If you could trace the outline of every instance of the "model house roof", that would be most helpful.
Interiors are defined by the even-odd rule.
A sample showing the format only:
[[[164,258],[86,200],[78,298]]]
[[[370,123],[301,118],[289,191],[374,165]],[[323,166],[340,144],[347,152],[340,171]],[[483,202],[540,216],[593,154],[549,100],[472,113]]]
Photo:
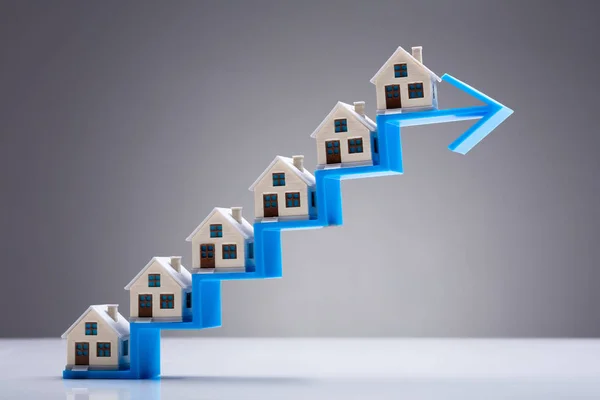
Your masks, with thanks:
[[[153,257],[150,261],[131,281],[126,287],[125,285],[125,290],[129,290],[132,286],[144,273],[155,261],[161,266],[164,271],[172,277],[181,288],[189,288],[192,284],[192,280],[191,273],[182,265],[179,266],[180,272],[176,271],[171,265],[171,257]]]
[[[250,191],[253,191],[255,187],[262,179],[272,168],[278,161],[282,161],[287,167],[309,186],[314,186],[316,181],[314,176],[306,169],[301,164],[300,168],[296,167],[292,158],[280,156],[276,156],[275,158],[257,179],[249,188]],[[294,156],[297,157],[304,157],[302,156]]]
[[[104,304],[106,305],[92,305],[75,321],[61,337],[61,338],[66,339],[68,334],[93,310],[112,328],[119,337],[129,336],[130,332],[130,327],[129,323],[117,310],[118,305]],[[109,315],[109,307],[115,307],[115,315],[117,319],[116,321]]]
[[[424,65],[421,61],[417,60],[414,56],[405,50],[401,47],[398,47],[397,49],[383,65],[377,72],[370,81],[374,85],[377,78],[396,58],[400,54],[402,54],[415,63],[421,67],[430,74],[432,78],[436,79],[439,82],[441,82],[441,78],[439,77]]]
[[[377,131],[377,126],[375,122],[370,119],[366,114],[361,114],[355,111],[355,106],[345,103],[337,101],[337,103],[327,116],[326,116],[320,124],[313,132],[310,136],[311,138],[315,138],[317,134],[328,121],[332,118],[336,111],[342,108],[346,110],[355,118],[360,122],[368,129],[373,132]]]
[[[245,219],[240,215],[241,223],[233,217],[233,213],[231,208],[225,208],[215,207],[209,214],[195,229],[186,239],[187,242],[192,241],[193,238],[199,231],[211,218],[215,213],[219,213],[235,228],[241,233],[245,240],[253,237],[254,233],[253,226]]]

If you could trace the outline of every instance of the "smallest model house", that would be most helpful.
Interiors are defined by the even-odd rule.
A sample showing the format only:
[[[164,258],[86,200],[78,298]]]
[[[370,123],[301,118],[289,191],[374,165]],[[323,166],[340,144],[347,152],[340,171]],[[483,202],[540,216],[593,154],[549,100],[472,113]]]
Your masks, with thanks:
[[[399,47],[380,69],[370,81],[376,86],[377,114],[383,114],[414,110],[437,109],[437,83],[442,80],[423,64],[422,53],[422,46],[412,47],[412,54]]]
[[[116,370],[129,368],[129,343],[130,327],[129,323],[118,311],[118,305],[91,305],[61,337],[67,340],[67,364],[65,370]]]
[[[185,240],[192,243],[192,272],[236,272],[243,271],[254,266],[254,230],[252,225],[242,217],[242,207],[221,208],[216,207],[209,214]]]
[[[310,136],[316,139],[318,164],[317,169],[336,167],[342,167],[361,166],[377,164],[379,160],[378,149],[377,126],[365,113],[365,102],[355,102],[353,106],[339,101],[335,106]]]
[[[248,189],[254,192],[255,216],[255,221],[300,220],[316,216],[316,183],[315,178],[304,166],[304,156],[299,155],[292,158],[277,156],[252,185]]]
[[[132,280],[124,289],[130,291],[130,321],[177,322],[184,320],[191,320],[192,314],[192,280],[190,272],[181,264],[181,257],[154,257]]]

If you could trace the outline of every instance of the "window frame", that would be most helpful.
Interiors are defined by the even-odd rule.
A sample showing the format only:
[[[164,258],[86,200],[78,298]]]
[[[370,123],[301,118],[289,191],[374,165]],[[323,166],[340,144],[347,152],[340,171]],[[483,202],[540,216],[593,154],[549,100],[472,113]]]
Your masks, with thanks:
[[[175,308],[175,303],[174,294],[172,293],[161,293],[160,296],[159,301],[160,305],[160,309],[167,310],[171,310]],[[163,296],[168,296],[172,297],[170,299],[168,298],[164,299]],[[166,303],[166,306],[162,306]],[[168,301],[169,302],[171,303],[169,305]]]
[[[286,186],[286,179],[285,172],[279,172],[275,173],[272,173],[272,179],[273,187],[279,187]]]
[[[201,244],[200,245],[200,258],[203,259],[214,259],[215,257],[215,248],[214,244],[210,243],[203,243]],[[206,250],[203,249],[204,246],[206,246]],[[209,256],[209,253],[212,253],[212,256]],[[209,248],[212,247],[212,250]]]
[[[112,352],[111,343],[109,342],[97,342],[96,347],[96,357],[101,358],[108,358],[112,357]],[[107,349],[102,349],[102,347],[108,348]],[[105,354],[105,352],[108,352],[108,355]]]
[[[237,244],[222,244],[222,259],[225,260],[230,260],[237,259]],[[227,251],[226,247],[228,247]],[[227,257],[225,257],[226,255],[227,253]],[[233,255],[233,257],[230,256]]]
[[[362,137],[354,137],[352,138],[348,138],[347,144],[348,146],[348,153],[351,154],[359,154],[364,152],[364,141]],[[351,141],[354,141],[355,143],[351,144]],[[357,143],[356,142],[360,141],[360,144]]]
[[[97,336],[98,334],[98,323],[96,322],[85,322],[84,325],[84,330],[85,336]],[[89,333],[88,334],[88,329],[91,332]],[[89,324],[89,328],[88,326]]]
[[[344,133],[348,132],[347,122],[347,118],[340,118],[334,120],[334,132],[337,133]]]
[[[89,357],[90,355],[89,351],[90,347],[88,342],[76,342],[75,345],[75,356],[85,356]],[[77,354],[78,351],[81,351],[82,354]]]
[[[401,98],[401,90],[400,85],[396,84],[385,85],[386,98]]]
[[[210,224],[209,229],[210,234],[210,238],[222,238],[223,236],[223,231],[222,224]]]
[[[396,78],[403,78],[408,77],[407,63],[400,63],[398,64],[394,64],[393,69],[395,79]]]
[[[409,100],[416,99],[424,98],[424,87],[423,82],[413,82],[408,84],[408,92]],[[416,95],[419,94],[421,95]]]
[[[148,287],[161,287],[161,274],[159,273],[157,274],[148,274]]]
[[[300,192],[294,191],[296,192],[286,192],[285,195],[285,200],[286,208],[297,208],[301,207],[301,203]]]

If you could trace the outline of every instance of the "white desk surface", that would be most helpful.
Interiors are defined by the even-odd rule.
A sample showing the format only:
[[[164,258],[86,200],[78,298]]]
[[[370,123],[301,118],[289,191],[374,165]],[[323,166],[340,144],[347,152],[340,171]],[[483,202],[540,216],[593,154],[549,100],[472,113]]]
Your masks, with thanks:
[[[162,379],[158,381],[128,381],[76,380],[65,381],[60,378],[65,361],[65,342],[58,339],[0,340],[0,399],[65,399],[80,400],[139,399],[147,400],[170,399],[278,399],[424,399],[600,399],[600,340],[518,340],[422,339],[239,339],[163,338],[162,343]]]

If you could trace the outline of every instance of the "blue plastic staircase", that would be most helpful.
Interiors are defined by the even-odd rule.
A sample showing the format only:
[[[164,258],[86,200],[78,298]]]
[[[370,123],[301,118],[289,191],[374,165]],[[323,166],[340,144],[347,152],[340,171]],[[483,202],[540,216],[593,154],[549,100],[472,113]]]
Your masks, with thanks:
[[[479,119],[476,123],[448,147],[453,151],[464,155],[509,116],[513,111],[466,84],[446,74],[441,79],[466,92],[482,102],[483,106],[381,115],[377,116],[379,148],[380,159],[372,166],[316,170],[317,219],[261,223],[254,224],[255,267],[245,272],[233,273],[193,274],[193,316],[190,322],[141,323],[135,322],[130,323],[130,368],[126,370],[110,371],[63,371],[63,379],[151,379],[160,377],[160,330],[204,329],[221,326],[221,281],[228,280],[281,278],[282,274],[281,230],[312,229],[343,224],[341,188],[341,180],[376,177],[403,173],[400,127]]]

